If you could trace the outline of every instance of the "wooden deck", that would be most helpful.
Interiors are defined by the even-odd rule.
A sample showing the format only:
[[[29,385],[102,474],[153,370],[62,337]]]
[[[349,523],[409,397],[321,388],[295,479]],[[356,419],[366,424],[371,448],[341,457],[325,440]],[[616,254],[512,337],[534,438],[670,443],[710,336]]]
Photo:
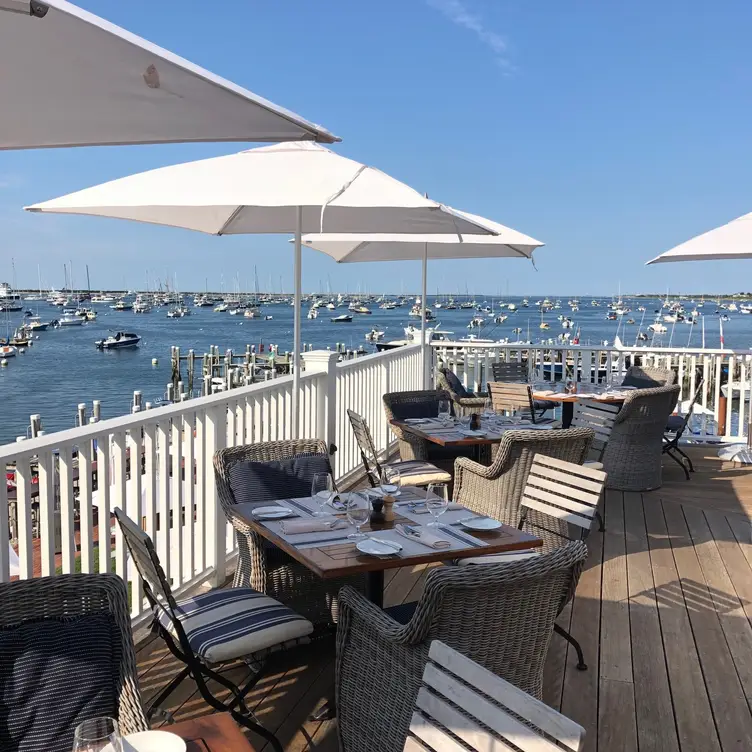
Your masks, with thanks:
[[[719,462],[713,449],[691,449],[696,471],[690,482],[672,461],[665,461],[663,489],[648,494],[609,492],[605,504],[606,533],[594,533],[589,537],[590,558],[574,600],[560,619],[583,645],[589,670],[579,672],[565,642],[555,636],[548,659],[544,700],[587,728],[586,752],[704,752],[752,750],[752,469]],[[277,659],[250,697],[258,717],[279,736],[287,750],[337,750],[335,722],[307,722],[308,715],[326,698],[333,685],[333,642],[330,650],[314,649]],[[142,689],[147,702],[177,668],[160,643],[150,640],[139,647],[139,661]],[[406,568],[387,574],[386,606],[418,599],[427,571],[423,566]],[[178,720],[211,712],[188,680],[173,696],[171,708]],[[238,682],[248,673],[245,666],[229,670]]]

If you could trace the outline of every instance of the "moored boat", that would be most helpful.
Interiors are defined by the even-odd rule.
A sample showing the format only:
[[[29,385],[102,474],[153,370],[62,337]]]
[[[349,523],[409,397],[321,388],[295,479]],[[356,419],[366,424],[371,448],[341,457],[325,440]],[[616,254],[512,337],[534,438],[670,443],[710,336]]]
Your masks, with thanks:
[[[134,333],[122,332],[118,332],[94,343],[97,349],[104,350],[121,349],[137,347],[140,341],[140,336]]]

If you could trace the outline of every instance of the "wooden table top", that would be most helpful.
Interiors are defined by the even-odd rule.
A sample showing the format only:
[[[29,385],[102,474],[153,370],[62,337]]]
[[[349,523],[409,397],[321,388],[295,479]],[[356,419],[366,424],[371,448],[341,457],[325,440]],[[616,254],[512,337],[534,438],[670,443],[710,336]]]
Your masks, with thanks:
[[[628,392],[624,392],[621,396],[617,396],[601,397],[595,394],[579,393],[571,394],[558,393],[552,394],[548,394],[540,392],[533,392],[533,399],[544,401],[567,402],[575,402],[579,400],[592,400],[596,402],[600,402],[614,404],[620,404],[624,402],[627,396]]]
[[[489,429],[481,416],[481,428],[488,433],[482,437],[449,438],[445,435],[431,433],[430,429],[422,428],[418,425],[394,419],[389,422],[398,427],[430,442],[445,447],[470,447],[493,444],[498,444],[501,440],[504,431]],[[538,430],[529,421],[528,423],[512,424],[505,426],[504,430]],[[552,421],[540,421],[539,424],[545,424]]]
[[[167,726],[163,729],[180,737],[186,742],[187,752],[254,752],[254,748],[229,713],[215,713],[183,721]]]
[[[286,552],[321,578],[326,579],[409,566],[538,547],[542,546],[542,540],[516,528],[504,525],[495,531],[483,532],[462,529],[463,533],[484,541],[487,545],[480,548],[473,546],[460,549],[431,549],[425,546],[425,552],[413,554],[404,551],[400,556],[376,557],[360,553],[353,542],[348,541],[316,547],[298,548],[252,517],[243,515],[243,519],[259,534]],[[394,520],[377,526],[363,525],[361,532],[375,532],[392,529],[397,523],[416,524],[411,520],[396,512]]]

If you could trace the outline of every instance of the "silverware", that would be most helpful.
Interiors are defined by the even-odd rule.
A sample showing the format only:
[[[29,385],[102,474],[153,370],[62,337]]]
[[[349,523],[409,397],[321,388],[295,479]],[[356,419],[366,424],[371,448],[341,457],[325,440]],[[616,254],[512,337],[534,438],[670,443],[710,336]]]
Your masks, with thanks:
[[[389,548],[393,549],[395,554],[400,552],[402,548],[399,544],[391,541],[379,538],[373,536],[369,536],[371,540],[372,540]]]

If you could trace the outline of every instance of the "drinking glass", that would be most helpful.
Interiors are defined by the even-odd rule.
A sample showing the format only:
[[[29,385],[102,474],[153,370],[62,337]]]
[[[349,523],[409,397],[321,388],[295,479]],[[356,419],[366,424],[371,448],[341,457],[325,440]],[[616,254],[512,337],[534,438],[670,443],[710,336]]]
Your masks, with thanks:
[[[122,739],[117,721],[108,717],[96,717],[82,722],[75,728],[73,752],[102,752],[106,747],[108,752],[123,752]]]
[[[483,417],[487,418],[491,418],[495,417],[495,412],[493,408],[493,401],[490,397],[485,400],[484,406]]]
[[[438,402],[438,417],[441,423],[448,423],[451,419],[451,407],[450,400],[444,399],[440,399]]]
[[[370,501],[366,493],[354,492],[349,494],[346,510],[347,520],[356,527],[356,533],[347,536],[351,539],[362,539],[367,536],[361,532],[361,527],[370,519]]]
[[[327,473],[316,473],[313,478],[311,493],[312,498],[319,504],[319,510],[313,513],[316,516],[322,516],[326,514],[324,508],[334,497],[336,492],[331,474]]]
[[[382,467],[380,479],[380,484],[382,493],[391,493],[395,492],[391,488],[387,491],[387,487],[396,487],[398,490],[400,486],[400,476],[399,469],[387,465]]]
[[[432,522],[428,523],[429,527],[439,527],[438,517],[446,511],[448,504],[448,489],[446,483],[434,483],[428,485],[426,500],[426,506],[428,511],[434,518]]]
[[[463,429],[469,429],[472,419],[472,415],[462,415],[457,418],[460,425]]]

